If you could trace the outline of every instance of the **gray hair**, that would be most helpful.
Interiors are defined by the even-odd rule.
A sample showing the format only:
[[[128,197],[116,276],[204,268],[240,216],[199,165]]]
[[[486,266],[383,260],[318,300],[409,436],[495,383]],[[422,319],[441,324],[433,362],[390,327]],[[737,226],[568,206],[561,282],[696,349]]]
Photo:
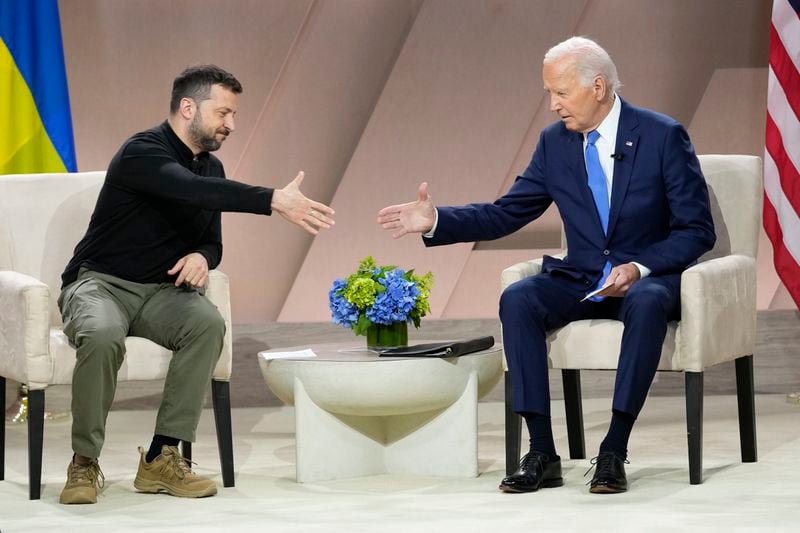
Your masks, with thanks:
[[[574,36],[550,48],[544,57],[543,64],[551,63],[568,56],[573,56],[575,60],[575,66],[578,72],[580,81],[583,86],[590,86],[598,75],[602,76],[615,93],[622,85],[618,77],[616,66],[607,52],[596,42],[587,38]]]

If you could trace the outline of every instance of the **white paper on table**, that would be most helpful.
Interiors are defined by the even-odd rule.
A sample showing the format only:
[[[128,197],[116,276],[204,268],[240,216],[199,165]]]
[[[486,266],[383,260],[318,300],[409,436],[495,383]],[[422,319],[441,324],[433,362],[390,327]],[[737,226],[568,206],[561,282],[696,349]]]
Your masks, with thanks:
[[[605,290],[613,285],[613,283],[608,283],[603,286],[587,294],[586,294],[584,298],[579,301],[582,302],[596,295]]]
[[[259,357],[265,360],[280,359],[303,359],[316,358],[317,354],[311,349],[305,349],[303,350],[279,352],[263,351],[258,353]]]

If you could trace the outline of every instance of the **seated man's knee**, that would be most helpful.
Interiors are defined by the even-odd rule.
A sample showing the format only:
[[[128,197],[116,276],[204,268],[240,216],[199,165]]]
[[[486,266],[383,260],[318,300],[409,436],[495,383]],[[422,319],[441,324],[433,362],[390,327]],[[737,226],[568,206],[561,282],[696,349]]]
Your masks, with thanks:
[[[534,279],[529,278],[514,283],[505,289],[501,295],[499,306],[500,317],[514,317],[523,312],[526,314],[533,312],[537,313],[539,308],[537,304],[538,300],[536,286]]]
[[[208,336],[221,339],[225,336],[226,328],[224,319],[215,306],[209,303],[208,305],[199,306],[193,309],[187,318],[187,324],[191,330],[204,336]]]
[[[629,311],[650,313],[657,312],[666,312],[670,301],[670,293],[665,287],[646,278],[634,284],[625,296],[624,307]]]
[[[522,304],[526,297],[522,286],[522,282],[516,282],[504,289],[500,297],[499,306],[500,315],[507,313],[514,313]]]
[[[113,359],[117,364],[121,364],[125,351],[125,343],[126,333],[125,328],[118,325],[103,325],[89,328],[79,331],[75,335],[75,345],[79,348],[79,352],[94,357],[107,357]]]

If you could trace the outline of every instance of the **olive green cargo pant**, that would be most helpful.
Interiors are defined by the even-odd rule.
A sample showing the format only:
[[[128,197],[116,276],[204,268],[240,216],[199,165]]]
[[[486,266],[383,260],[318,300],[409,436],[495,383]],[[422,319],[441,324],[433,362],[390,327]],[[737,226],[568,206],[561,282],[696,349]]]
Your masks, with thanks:
[[[216,307],[198,291],[165,283],[142,284],[131,282],[108,275],[81,269],[78,279],[63,290],[58,301],[64,324],[64,332],[77,350],[72,386],[72,445],[74,453],[91,458],[99,457],[104,442],[106,419],[114,397],[118,372],[126,353],[125,336],[145,337],[173,351],[165,381],[162,401],[157,416],[155,433],[190,442],[195,441],[195,434],[211,375],[221,352],[225,330],[224,320]]]

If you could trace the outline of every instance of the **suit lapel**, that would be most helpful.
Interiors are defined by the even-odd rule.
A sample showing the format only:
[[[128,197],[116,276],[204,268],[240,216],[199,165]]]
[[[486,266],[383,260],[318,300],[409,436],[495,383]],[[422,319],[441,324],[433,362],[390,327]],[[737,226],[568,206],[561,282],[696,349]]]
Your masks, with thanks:
[[[583,134],[568,131],[565,127],[562,133],[568,139],[567,148],[568,151],[566,161],[567,161],[569,174],[575,181],[574,186],[581,196],[583,205],[591,206],[590,211],[601,239],[604,238],[602,226],[594,201],[590,187],[588,185],[588,177],[583,150]]]
[[[635,113],[623,99],[622,104],[614,154],[621,154],[623,159],[615,161],[609,219],[608,236],[612,235],[630,183],[639,141],[638,126],[638,120]]]

